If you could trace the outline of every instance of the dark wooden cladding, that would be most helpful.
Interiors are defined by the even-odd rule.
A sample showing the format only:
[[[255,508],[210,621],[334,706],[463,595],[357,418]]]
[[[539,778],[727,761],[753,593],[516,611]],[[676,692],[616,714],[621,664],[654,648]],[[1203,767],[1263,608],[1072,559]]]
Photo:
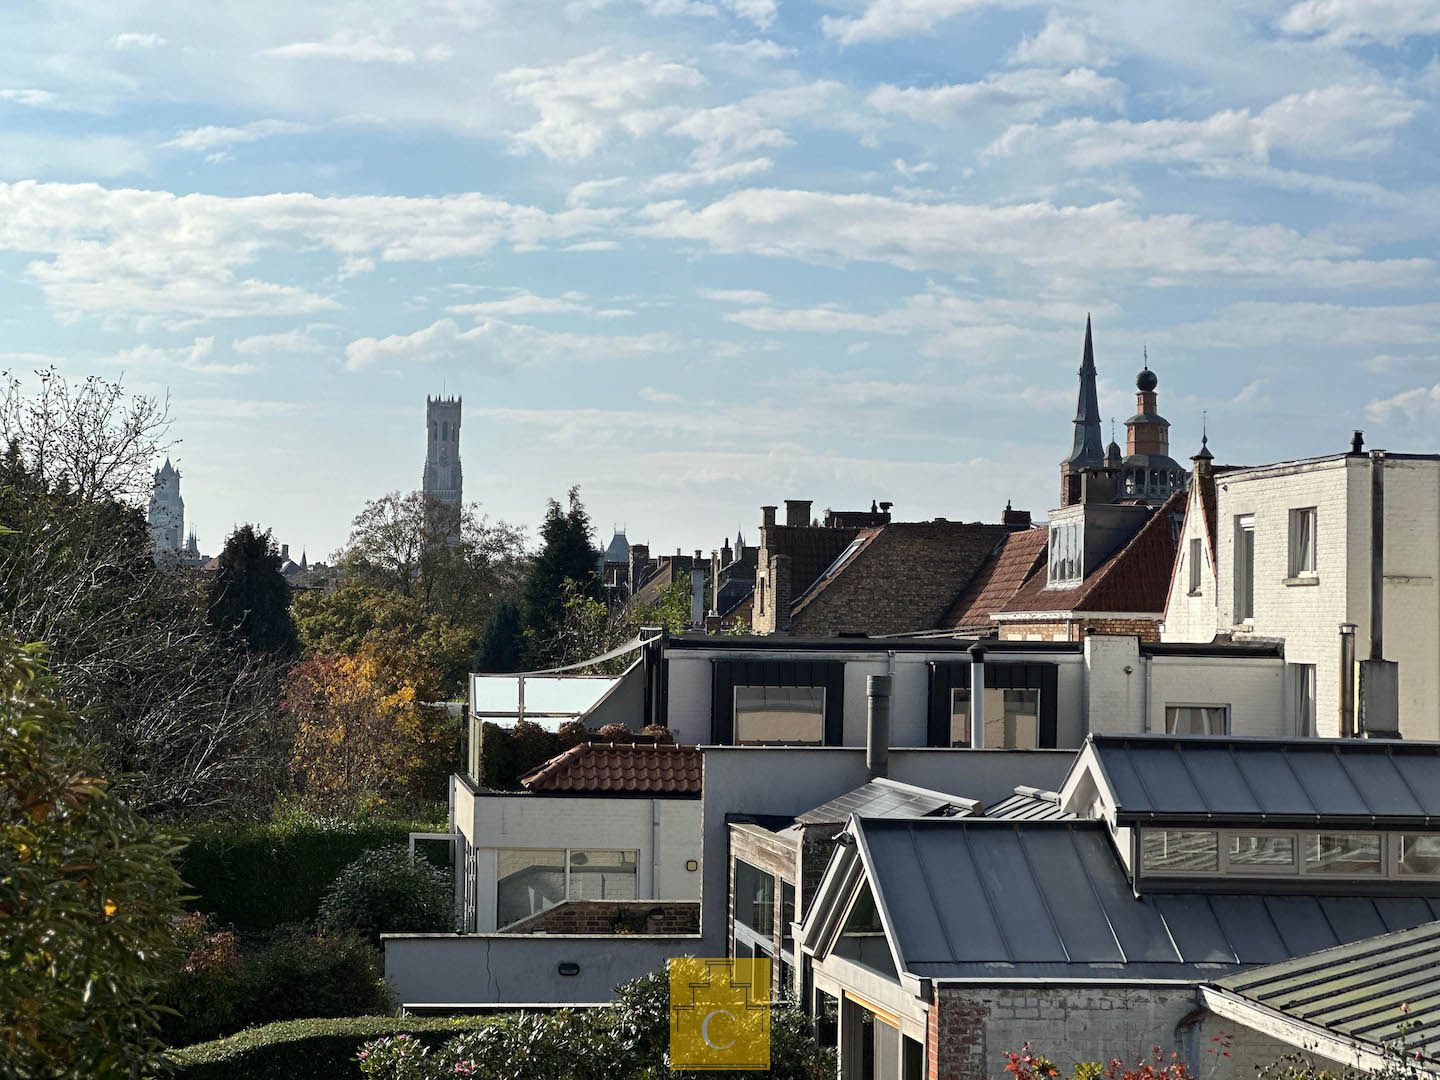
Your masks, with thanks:
[[[715,660],[712,664],[712,742],[718,745],[732,745],[734,741],[734,690],[736,686],[821,687],[825,688],[824,745],[843,745],[844,689],[844,662],[837,660],[737,661]]]
[[[1057,688],[1057,665],[1046,663],[986,662],[986,688],[1001,689],[1033,689],[1039,691],[1038,743],[1041,748],[1056,748],[1058,735]],[[969,689],[971,685],[971,665],[967,662],[933,662],[930,666],[930,685],[927,736],[928,745],[935,747],[949,747],[951,691],[956,688]]]

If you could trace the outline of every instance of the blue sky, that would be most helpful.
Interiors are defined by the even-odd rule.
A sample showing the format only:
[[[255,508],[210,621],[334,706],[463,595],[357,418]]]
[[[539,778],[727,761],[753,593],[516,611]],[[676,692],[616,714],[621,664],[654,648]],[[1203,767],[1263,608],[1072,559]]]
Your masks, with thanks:
[[[463,393],[465,492],[491,515],[534,527],[547,499],[578,483],[605,540],[614,522],[659,550],[710,548],[741,526],[753,538],[761,504],[800,496],[837,509],[889,498],[902,518],[995,519],[1008,498],[1043,515],[1056,495],[1056,464],[1067,448],[1084,317],[1093,311],[1103,411],[1122,420],[1133,411],[1133,376],[1147,346],[1179,458],[1198,446],[1203,411],[1219,461],[1254,462],[1343,450],[1356,426],[1378,447],[1437,452],[1440,426],[1440,8],[1431,0],[1208,0],[1204,3],[941,0],[419,0],[196,5],[19,1],[0,10],[0,355],[12,371],[50,363],[172,396],[187,509],[208,551],[239,521],[256,520],[313,556],[335,550],[365,499],[420,482],[425,394]]]

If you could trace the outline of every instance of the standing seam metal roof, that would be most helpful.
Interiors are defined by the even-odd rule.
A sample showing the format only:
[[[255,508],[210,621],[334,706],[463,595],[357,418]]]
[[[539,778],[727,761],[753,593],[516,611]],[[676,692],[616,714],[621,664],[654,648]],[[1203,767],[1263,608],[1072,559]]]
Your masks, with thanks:
[[[1409,1049],[1422,1049],[1432,1058],[1440,1049],[1440,939],[1440,921],[1401,931],[1365,939],[1222,979],[1217,985],[1243,998],[1339,1034],[1373,1043],[1385,1043],[1398,1039],[1402,1022],[1413,1026],[1404,1036]]]
[[[1203,982],[1244,966],[1271,963],[1440,918],[1440,898],[1297,895],[1159,894],[1136,898],[1100,822],[1083,821],[998,821],[974,818],[883,820],[856,819],[854,824],[875,897],[893,931],[902,969],[922,978],[975,981],[1053,979]]]
[[[1440,745],[1359,740],[1266,740],[1201,737],[1093,737],[1096,758],[1116,799],[1117,817],[1129,820],[1175,816],[1230,818],[1270,818],[1312,821],[1340,819],[1393,820],[1433,826],[1440,823]]]

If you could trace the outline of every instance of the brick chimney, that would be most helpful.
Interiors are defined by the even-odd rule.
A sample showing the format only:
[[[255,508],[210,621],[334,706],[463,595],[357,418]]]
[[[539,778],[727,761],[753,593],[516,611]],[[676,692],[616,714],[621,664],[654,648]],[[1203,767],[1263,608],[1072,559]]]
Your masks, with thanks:
[[[288,544],[281,544],[281,557],[282,563],[289,559],[289,548]]]
[[[1001,524],[1016,531],[1030,528],[1032,524],[1031,513],[1027,510],[1014,510],[1009,500],[1002,514]]]
[[[777,554],[771,557],[771,567],[773,623],[776,632],[787,632],[790,628],[792,597],[791,572],[791,560],[789,556]]]
[[[812,500],[786,499],[786,526],[808,526],[811,522],[811,514]]]
[[[766,505],[762,507],[762,526],[772,526],[776,524],[776,515],[777,507],[774,505]]]

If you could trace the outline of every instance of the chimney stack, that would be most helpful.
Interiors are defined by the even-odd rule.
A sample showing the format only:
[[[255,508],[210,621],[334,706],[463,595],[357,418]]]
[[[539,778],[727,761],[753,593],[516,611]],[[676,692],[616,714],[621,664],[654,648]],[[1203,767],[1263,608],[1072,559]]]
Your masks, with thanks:
[[[281,544],[281,557],[282,563],[289,559],[289,548],[288,544]]]
[[[1364,453],[1364,444],[1363,431],[1356,429],[1353,433],[1350,454],[1358,456]]]
[[[811,521],[812,500],[788,499],[785,501],[787,526],[808,526]]]
[[[1007,527],[1018,530],[1030,528],[1032,523],[1031,513],[1026,510],[1016,510],[1012,508],[1011,502],[1007,500],[1007,505],[1002,514],[1001,524]]]
[[[867,676],[867,726],[866,759],[867,771],[870,779],[887,776],[888,771],[888,753],[890,738],[890,705],[892,676],[888,674],[872,674]]]
[[[762,507],[762,526],[774,526],[776,523],[776,515],[777,507],[774,505],[766,505]]]

